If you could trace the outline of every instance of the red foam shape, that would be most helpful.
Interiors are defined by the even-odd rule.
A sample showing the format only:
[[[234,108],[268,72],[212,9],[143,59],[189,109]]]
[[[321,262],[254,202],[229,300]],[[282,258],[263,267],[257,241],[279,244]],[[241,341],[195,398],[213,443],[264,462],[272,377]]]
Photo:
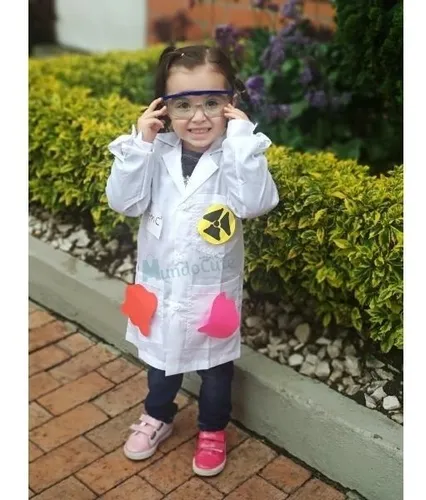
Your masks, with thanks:
[[[125,300],[121,306],[121,312],[128,317],[133,324],[138,327],[142,335],[149,336],[151,327],[151,322],[157,308],[158,302],[156,295],[153,293],[148,291],[143,285],[136,284],[126,286]]]

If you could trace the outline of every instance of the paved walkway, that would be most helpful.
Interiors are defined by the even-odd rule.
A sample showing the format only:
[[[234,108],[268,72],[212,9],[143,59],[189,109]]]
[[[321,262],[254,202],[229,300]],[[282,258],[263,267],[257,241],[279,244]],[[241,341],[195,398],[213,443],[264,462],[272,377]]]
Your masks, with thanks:
[[[175,500],[344,500],[344,493],[318,479],[314,473],[275,451],[234,425],[229,425],[229,454],[226,469],[217,477],[203,480],[193,475],[191,467],[193,449],[196,436],[196,401],[182,393],[178,396],[179,411],[174,435],[161,445],[156,455],[147,461],[133,462],[125,458],[121,449],[130,425],[139,418],[147,391],[146,372],[139,366],[126,359],[113,349],[79,332],[74,325],[59,320],[29,302],[29,388],[30,392],[29,415],[30,436],[29,451],[29,496],[34,500],[158,500],[162,499]]]

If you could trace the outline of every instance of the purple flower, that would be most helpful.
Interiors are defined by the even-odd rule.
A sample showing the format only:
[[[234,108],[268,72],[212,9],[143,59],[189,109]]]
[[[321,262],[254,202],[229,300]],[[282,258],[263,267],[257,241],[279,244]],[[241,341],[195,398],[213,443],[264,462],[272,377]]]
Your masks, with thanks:
[[[254,106],[261,106],[264,97],[265,89],[265,85],[264,78],[258,74],[253,76],[249,77],[245,83],[245,85],[251,101]]]
[[[287,18],[296,20],[300,20],[302,16],[302,11],[301,7],[303,6],[303,0],[289,0],[282,6],[281,10],[281,14],[282,16]]]
[[[247,89],[250,90],[260,93],[264,91],[264,84],[265,84],[263,76],[259,75],[255,75],[248,78],[245,84]]]
[[[261,62],[264,68],[272,71],[276,71],[285,59],[285,52],[284,50],[285,46],[284,41],[281,36],[276,36],[271,42],[269,46],[262,55]]]
[[[327,106],[328,102],[328,100],[326,94],[323,90],[310,90],[312,91],[308,91],[305,97],[311,106],[318,109],[323,109]]]
[[[294,21],[292,21],[285,25],[285,27],[283,27],[279,33],[279,34],[281,37],[285,37],[292,34],[296,26],[296,24]]]

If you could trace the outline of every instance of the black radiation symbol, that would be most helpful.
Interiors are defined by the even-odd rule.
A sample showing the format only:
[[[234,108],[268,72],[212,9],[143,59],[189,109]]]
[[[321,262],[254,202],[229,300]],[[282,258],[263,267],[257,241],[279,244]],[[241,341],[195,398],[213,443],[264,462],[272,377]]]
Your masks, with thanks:
[[[235,231],[235,219],[232,213],[225,207],[215,205],[217,206],[210,207],[214,209],[207,212],[200,221],[198,229],[203,238],[207,241],[214,244],[219,244],[228,241]]]

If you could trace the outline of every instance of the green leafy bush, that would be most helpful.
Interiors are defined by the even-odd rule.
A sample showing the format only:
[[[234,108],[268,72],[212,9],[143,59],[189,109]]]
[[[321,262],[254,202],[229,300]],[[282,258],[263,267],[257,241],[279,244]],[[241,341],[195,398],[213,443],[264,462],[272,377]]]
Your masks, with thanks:
[[[160,54],[165,47],[159,44],[142,51],[116,51],[100,54],[70,54],[44,59],[30,59],[29,66],[29,84],[31,88],[40,75],[54,77],[68,87],[85,87],[91,89],[93,97],[105,97],[111,94],[116,94],[138,104],[144,104],[151,101],[153,97],[153,81],[155,68]]]
[[[29,179],[30,201],[38,203],[53,213],[66,212],[76,209],[80,213],[90,214],[97,231],[102,236],[107,237],[117,224],[124,222],[124,217],[110,210],[107,204],[105,188],[111,165],[111,156],[106,146],[114,138],[127,131],[138,115],[139,107],[114,94],[100,99],[90,96],[90,90],[82,87],[69,88],[50,75],[31,87],[29,95],[29,127],[30,131],[29,152]]]
[[[246,222],[247,270],[253,289],[283,293],[301,302],[312,296],[317,301],[317,312],[326,326],[333,320],[340,325],[354,326],[359,331],[369,332],[372,339],[379,342],[383,351],[387,352],[394,346],[401,348],[403,343],[402,320],[403,271],[402,267],[403,245],[402,237],[403,213],[403,167],[398,165],[388,176],[373,177],[368,174],[368,169],[351,160],[341,161],[330,153],[302,154],[280,147],[273,147],[268,154],[270,169],[280,191],[280,204],[269,216]]]
[[[356,88],[367,90],[381,96],[389,106],[397,106],[402,115],[403,91],[403,0],[353,0],[349,2],[345,0],[335,0],[337,30],[334,42],[344,48],[339,62],[341,77],[345,76],[347,80]]]
[[[402,323],[402,214],[403,170],[398,166],[389,176],[373,177],[368,174],[368,168],[349,160],[339,160],[330,153],[302,154],[283,147],[273,147],[267,153],[271,171],[279,189],[281,202],[274,211],[259,219],[247,221],[245,227],[247,266],[247,279],[253,288],[284,293],[302,301],[311,296],[317,301],[317,312],[326,325],[334,320],[337,324],[352,326],[367,333],[387,351],[393,346],[401,348],[403,344]],[[118,136],[129,131],[141,107],[114,93],[97,98],[97,91],[65,82],[66,67],[44,73],[37,64],[37,71],[32,68],[29,101],[29,177],[30,201],[39,203],[53,213],[89,214],[99,235],[107,239],[119,224],[126,223],[134,232],[138,223],[137,219],[126,219],[109,209],[105,194],[105,187],[113,159],[106,146]]]

